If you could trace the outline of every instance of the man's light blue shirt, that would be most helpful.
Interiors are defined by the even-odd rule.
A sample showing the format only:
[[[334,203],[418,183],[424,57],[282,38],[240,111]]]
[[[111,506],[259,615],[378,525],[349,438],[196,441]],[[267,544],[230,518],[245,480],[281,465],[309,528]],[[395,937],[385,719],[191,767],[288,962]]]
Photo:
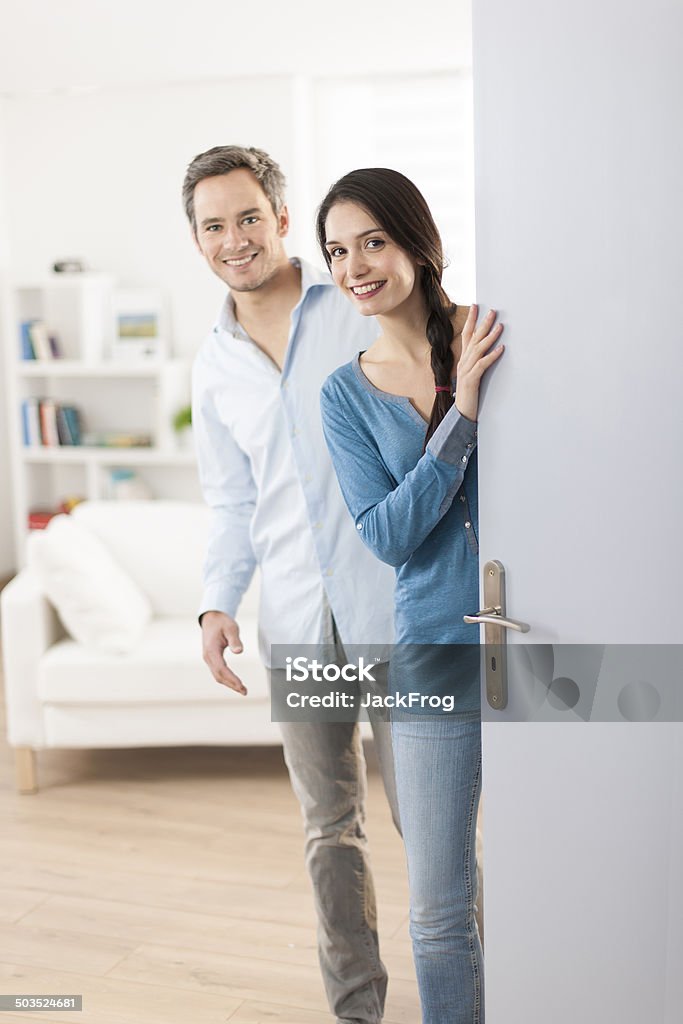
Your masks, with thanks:
[[[292,313],[289,340],[282,370],[253,342],[235,319],[233,299],[228,294],[217,323],[197,354],[193,369],[193,422],[202,492],[212,512],[200,612],[218,610],[238,618],[238,606],[258,564],[261,570],[260,647],[265,663],[270,665],[270,644],[316,644],[329,638],[330,609],[343,644],[389,644],[393,638],[393,573],[365,548],[345,507],[323,436],[319,405],[321,384],[332,371],[372,343],[378,332],[374,319],[361,317],[326,275],[303,261],[292,261],[302,269],[302,297]]]

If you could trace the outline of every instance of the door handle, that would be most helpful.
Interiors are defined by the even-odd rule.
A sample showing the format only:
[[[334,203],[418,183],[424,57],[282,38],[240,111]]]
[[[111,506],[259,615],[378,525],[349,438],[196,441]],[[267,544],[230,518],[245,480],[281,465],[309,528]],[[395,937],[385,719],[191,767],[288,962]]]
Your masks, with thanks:
[[[496,625],[504,628],[511,629],[524,633],[529,632],[530,626],[523,622],[504,617],[499,606],[493,606],[479,611],[473,615],[465,615],[463,618],[466,623],[471,624],[487,624]]]
[[[530,628],[529,624],[506,617],[505,601],[505,568],[498,560],[491,560],[485,564],[483,571],[483,595],[486,606],[475,614],[462,616],[466,624],[484,624],[484,648],[487,701],[494,710],[503,710],[507,705],[508,699],[507,676],[507,637],[506,630],[511,629],[523,633],[529,632]]]

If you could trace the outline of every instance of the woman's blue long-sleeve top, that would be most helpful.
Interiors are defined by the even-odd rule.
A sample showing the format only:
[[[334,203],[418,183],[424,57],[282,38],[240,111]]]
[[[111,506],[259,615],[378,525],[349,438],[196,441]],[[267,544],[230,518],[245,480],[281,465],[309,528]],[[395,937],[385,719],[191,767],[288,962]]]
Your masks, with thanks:
[[[395,625],[397,643],[430,644],[478,643],[478,627],[463,624],[463,615],[478,609],[476,425],[452,407],[423,451],[426,423],[407,398],[381,392],[364,376],[359,357],[336,370],[324,383],[320,397],[324,432],[345,501],[365,544],[382,560],[396,567]]]

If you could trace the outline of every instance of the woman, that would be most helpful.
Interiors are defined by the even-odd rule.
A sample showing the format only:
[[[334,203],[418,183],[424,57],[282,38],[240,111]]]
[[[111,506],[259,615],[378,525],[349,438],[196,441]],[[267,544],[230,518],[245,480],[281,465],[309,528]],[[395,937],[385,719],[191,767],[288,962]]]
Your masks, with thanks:
[[[378,557],[396,567],[395,623],[397,640],[391,667],[392,696],[401,711],[394,711],[392,725],[400,815],[406,847],[411,897],[411,932],[424,1024],[480,1024],[483,1020],[482,952],[475,919],[476,883],[475,833],[481,766],[478,627],[463,624],[463,615],[478,608],[476,446],[479,387],[483,374],[502,354],[503,346],[493,347],[502,332],[491,310],[478,328],[477,310],[454,307],[442,288],[443,253],[439,234],[424,198],[408,178],[391,169],[354,170],[333,185],[320,207],[317,222],[318,241],[336,284],[363,315],[376,317],[382,332],[374,345],[327,378],[321,396],[324,430],[344,496],[362,539]]]

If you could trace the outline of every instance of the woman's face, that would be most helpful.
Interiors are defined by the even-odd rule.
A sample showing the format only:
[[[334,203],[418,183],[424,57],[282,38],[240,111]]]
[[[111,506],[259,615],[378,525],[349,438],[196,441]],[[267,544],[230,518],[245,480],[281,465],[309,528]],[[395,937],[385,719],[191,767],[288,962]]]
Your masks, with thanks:
[[[330,210],[325,224],[326,248],[331,260],[331,272],[335,283],[363,315],[376,316],[395,312],[408,303],[405,309],[422,300],[415,260],[399,247],[364,208],[352,202],[344,201],[335,204]]]

